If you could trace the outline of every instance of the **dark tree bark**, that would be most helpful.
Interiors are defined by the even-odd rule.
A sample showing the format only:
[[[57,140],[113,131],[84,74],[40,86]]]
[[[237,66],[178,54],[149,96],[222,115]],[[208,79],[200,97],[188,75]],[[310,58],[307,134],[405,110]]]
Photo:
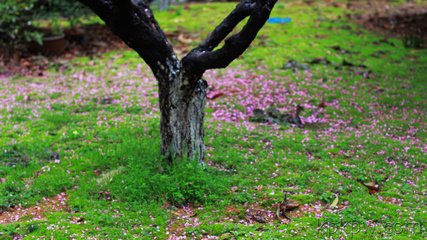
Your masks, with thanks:
[[[232,61],[240,56],[249,46],[267,20],[277,0],[241,0],[234,10],[217,26],[207,39],[180,61],[173,50],[165,35],[156,21],[146,1],[142,0],[78,0],[90,8],[105,21],[106,25],[127,44],[130,48],[134,49],[149,66],[157,79],[159,88],[159,99],[161,114],[161,138],[162,144],[161,151],[163,155],[169,159],[177,157],[186,157],[203,162],[205,149],[203,141],[204,133],[203,127],[204,111],[206,100],[207,83],[202,78],[204,72],[209,69],[227,67]],[[240,22],[249,17],[247,23],[240,32],[225,39]],[[220,49],[214,50],[224,39],[226,43]]]

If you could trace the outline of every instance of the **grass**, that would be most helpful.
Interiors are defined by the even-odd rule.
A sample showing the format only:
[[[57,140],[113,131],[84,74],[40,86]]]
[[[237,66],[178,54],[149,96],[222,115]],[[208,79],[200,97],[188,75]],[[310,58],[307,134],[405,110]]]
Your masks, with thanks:
[[[21,235],[26,238],[127,239],[162,239],[180,236],[197,239],[210,236],[225,239],[282,239],[286,238],[331,239],[345,238],[352,239],[424,239],[426,222],[426,96],[427,50],[405,49],[400,39],[385,39],[347,21],[344,17],[346,10],[316,2],[313,8],[303,4],[279,2],[272,16],[292,17],[292,23],[284,25],[267,24],[249,50],[226,70],[213,71],[206,74],[207,81],[217,89],[237,92],[208,103],[206,126],[207,164],[205,168],[188,161],[177,161],[171,166],[164,163],[159,156],[159,112],[157,108],[157,93],[152,75],[134,52],[120,50],[109,52],[98,58],[77,58],[66,64],[68,68],[60,73],[53,67],[45,79],[14,76],[0,81],[0,134],[0,208],[5,212],[11,207],[27,208],[64,192],[69,196],[63,211],[42,212],[40,217],[26,216],[15,222],[0,225],[0,236],[8,240]],[[191,5],[186,9],[178,7],[157,14],[160,23],[167,32],[184,29],[202,39],[233,5],[216,3]],[[247,123],[251,104],[265,109],[271,104],[282,111],[291,111],[296,104],[307,106],[302,116],[307,121],[318,111],[318,120],[301,129],[286,125]],[[268,220],[283,200],[285,192],[290,200],[300,203],[300,210],[287,213],[291,219]],[[311,71],[294,71],[281,69],[291,59],[308,66]],[[357,65],[364,64],[372,74],[366,78],[366,69],[341,66],[344,60]],[[331,63],[327,65],[313,65],[306,63],[318,57],[327,58]],[[381,188],[371,195],[364,184],[377,183]],[[349,52],[344,53],[333,49],[337,46]],[[328,207],[337,199],[337,208]],[[256,218],[265,217],[267,224]],[[322,103],[327,104],[325,108],[316,107]]]

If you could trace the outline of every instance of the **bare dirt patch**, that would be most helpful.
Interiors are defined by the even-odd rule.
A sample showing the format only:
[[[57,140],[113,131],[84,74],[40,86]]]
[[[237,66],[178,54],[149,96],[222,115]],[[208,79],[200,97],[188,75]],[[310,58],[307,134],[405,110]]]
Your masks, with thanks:
[[[68,199],[68,195],[64,193],[60,193],[54,197],[49,198],[45,198],[39,203],[33,206],[27,208],[23,208],[18,206],[11,208],[4,212],[0,212],[0,224],[6,224],[16,222],[22,220],[39,220],[44,218],[46,212],[53,212],[62,211],[66,210],[66,203]]]
[[[46,70],[53,65],[61,67],[63,63],[76,57],[88,56],[93,57],[99,56],[104,53],[117,49],[126,49],[128,48],[123,41],[113,34],[105,25],[99,24],[91,24],[69,28],[64,30],[67,45],[64,52],[58,55],[53,55],[45,56],[39,52],[35,52],[31,50],[31,44],[18,46],[14,48],[7,46],[0,47],[0,77],[4,75],[9,76],[15,74],[19,74],[27,76],[44,76]],[[191,34],[183,29],[165,33],[168,38],[171,42],[178,54],[186,54],[189,50],[189,46],[194,40],[199,38],[199,34]]]
[[[46,69],[53,64],[59,64],[63,61],[69,60],[75,57],[84,56],[98,56],[101,54],[111,50],[126,47],[124,43],[103,25],[97,24],[93,24],[64,29],[66,44],[65,51],[58,55],[52,56],[44,56],[39,52],[32,50],[34,44],[20,45],[14,47],[6,46],[0,47],[0,74],[10,74],[8,75],[19,74],[29,76],[43,76]]]
[[[393,5],[387,1],[371,1],[367,2],[359,1],[351,2],[346,6],[350,9],[355,10],[356,14],[350,16],[354,21],[362,25],[366,28],[380,33],[389,37],[398,37],[402,39],[405,46],[411,48],[427,48],[427,3],[409,3],[397,6],[398,5]]]
[[[171,212],[171,215],[167,229],[167,234],[169,235],[169,239],[185,239],[185,229],[189,227],[195,227],[201,224],[194,210],[200,210],[202,207],[196,208],[191,204],[184,206],[180,208],[175,208],[173,206],[166,204],[163,208],[174,208]]]
[[[261,223],[270,223],[276,221],[283,223],[288,223],[294,219],[300,218],[307,214],[314,214],[318,218],[322,217],[324,213],[329,212],[339,212],[343,210],[347,207],[347,203],[341,204],[337,204],[336,206],[332,206],[319,201],[312,204],[299,204],[295,202],[291,201],[292,202],[285,202],[274,204],[266,209],[261,206],[254,204],[250,205],[246,210],[245,215],[245,219],[241,220],[240,223],[248,224]]]

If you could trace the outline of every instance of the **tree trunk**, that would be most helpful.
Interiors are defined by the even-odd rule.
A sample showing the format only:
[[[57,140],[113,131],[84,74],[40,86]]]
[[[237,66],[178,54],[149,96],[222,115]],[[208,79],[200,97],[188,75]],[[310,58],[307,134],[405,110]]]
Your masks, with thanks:
[[[205,154],[203,120],[204,122],[204,111],[206,100],[207,82],[201,78],[201,74],[190,73],[181,68],[178,62],[177,71],[168,71],[174,73],[163,76],[157,76],[159,83],[159,99],[161,115],[161,152],[169,161],[175,158],[185,157],[191,159],[196,159],[202,164]]]

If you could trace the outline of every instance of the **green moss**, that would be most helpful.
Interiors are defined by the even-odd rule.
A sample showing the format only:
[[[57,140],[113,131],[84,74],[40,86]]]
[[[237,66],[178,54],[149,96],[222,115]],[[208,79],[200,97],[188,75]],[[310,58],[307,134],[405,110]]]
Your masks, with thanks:
[[[0,110],[0,208],[5,209],[13,205],[31,206],[45,198],[65,191],[69,196],[68,210],[46,214],[46,218],[35,221],[28,218],[19,222],[0,225],[0,236],[11,239],[18,234],[28,238],[58,238],[73,237],[79,239],[96,238],[100,239],[133,238],[144,239],[167,238],[168,225],[181,226],[186,222],[175,217],[182,206],[193,207],[199,225],[184,228],[182,234],[195,238],[211,235],[226,239],[235,239],[337,238],[344,233],[318,227],[325,222],[353,221],[363,225],[367,220],[382,223],[425,222],[425,197],[421,194],[427,184],[424,170],[426,157],[422,150],[411,147],[410,140],[399,140],[367,128],[359,135],[350,129],[333,134],[321,136],[330,127],[328,123],[317,124],[300,129],[282,126],[275,130],[269,126],[258,125],[256,130],[247,130],[234,124],[211,121],[211,109],[207,109],[206,136],[209,166],[202,167],[185,161],[177,162],[171,167],[160,158],[159,118],[157,112],[145,110],[138,104],[124,105],[97,99],[106,95],[84,98],[82,93],[54,92],[45,95],[29,94],[30,102],[24,95],[16,94],[16,86],[44,83],[64,74],[65,80],[60,86],[68,87],[79,78],[73,75],[82,72],[99,77],[98,89],[127,88],[130,83],[122,81],[117,87],[113,80],[123,73],[126,81],[137,77],[125,74],[139,68],[142,62],[136,53],[126,50],[116,50],[95,58],[81,57],[70,61],[70,68],[63,72],[51,68],[52,79],[16,76],[8,80],[13,87],[0,85],[0,90],[9,89],[19,107]],[[312,7],[290,1],[278,3],[272,16],[293,18],[290,24],[266,24],[249,50],[229,67],[273,76],[273,80],[297,85],[301,90],[310,93],[309,100],[314,105],[339,99],[340,109],[325,108],[332,119],[345,116],[350,120],[347,126],[359,130],[377,120],[377,126],[388,126],[399,138],[415,127],[415,138],[426,139],[424,110],[426,105],[426,50],[407,50],[400,39],[387,39],[362,29],[344,18],[346,10],[317,3]],[[233,8],[233,4],[212,3],[173,7],[168,11],[156,12],[160,24],[168,32],[182,30],[193,33],[199,41]],[[275,213],[275,204],[283,201],[285,192],[292,201],[310,205],[321,202],[323,218],[317,219],[313,212],[301,213],[287,225],[276,220],[269,224],[247,224],[247,209],[260,208]],[[387,236],[394,239],[423,239],[423,233],[406,231],[389,233],[382,226],[352,234],[352,239],[381,238]],[[310,66],[312,82],[305,82],[306,73],[283,70],[283,65],[291,59]],[[364,64],[373,74],[368,80],[359,75],[350,67],[341,66],[344,60],[357,65]],[[130,102],[135,102],[142,94],[148,96],[147,104],[157,107],[158,101],[152,92],[138,92],[128,95]],[[380,192],[373,195],[361,183],[376,182],[381,184]],[[327,207],[339,194],[339,206],[346,206],[340,211],[328,213]],[[320,57],[328,58],[330,65],[309,65],[309,61]],[[34,111],[27,104],[52,101],[50,105]],[[324,91],[321,84],[334,85],[338,90]],[[374,116],[373,110],[389,113],[389,117]],[[108,91],[110,99],[121,99],[120,94]],[[152,77],[147,68],[141,77]],[[337,45],[346,52],[335,51]],[[84,219],[77,225],[74,219]]]

